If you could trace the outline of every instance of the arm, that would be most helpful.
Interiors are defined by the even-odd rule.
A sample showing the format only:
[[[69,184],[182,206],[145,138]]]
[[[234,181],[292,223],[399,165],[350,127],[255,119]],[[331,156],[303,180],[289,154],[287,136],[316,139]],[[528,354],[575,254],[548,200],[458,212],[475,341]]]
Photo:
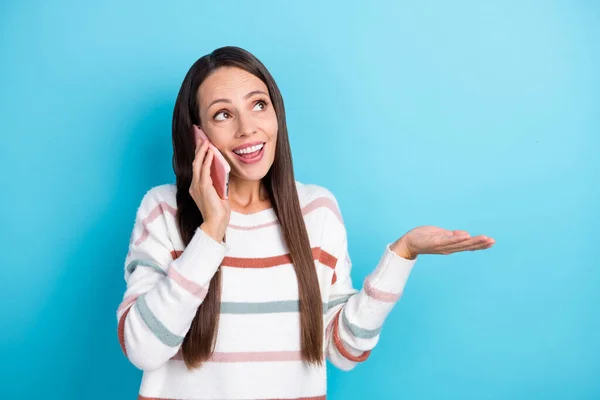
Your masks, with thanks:
[[[388,244],[376,268],[365,280],[363,288],[359,291],[353,288],[350,275],[351,263],[348,253],[346,232],[338,205],[333,195],[329,194],[334,204],[334,211],[340,219],[331,226],[329,233],[335,236],[333,240],[337,260],[329,297],[328,310],[326,314],[326,332],[327,356],[334,365],[345,370],[351,369],[359,362],[366,360],[379,338],[380,332],[385,319],[400,297],[419,254],[449,254],[457,252],[490,249],[495,243],[495,239],[482,235],[471,237],[468,232],[459,230],[448,230],[432,226],[421,226],[413,229],[392,244]]]
[[[201,229],[197,229],[192,239],[181,255],[174,260],[175,249],[168,235],[166,218],[173,218],[167,212],[175,213],[173,207],[150,191],[144,197],[137,213],[128,254],[125,261],[125,273],[126,289],[123,300],[117,311],[118,329],[119,340],[124,353],[135,366],[143,370],[157,369],[177,353],[196,313],[206,294],[209,283],[224,258],[227,248],[224,243],[219,243]]]
[[[373,272],[366,278],[360,291],[353,288],[351,277],[351,263],[347,248],[347,241],[346,232],[343,224],[336,221],[339,225],[335,231],[339,237],[338,241],[337,260],[335,268],[335,278],[330,287],[329,305],[326,315],[327,337],[326,344],[327,357],[335,366],[343,370],[349,370],[355,367],[358,363],[366,360],[378,341],[384,321],[394,306],[399,300],[416,259],[409,260],[399,256],[387,245],[381,258]]]

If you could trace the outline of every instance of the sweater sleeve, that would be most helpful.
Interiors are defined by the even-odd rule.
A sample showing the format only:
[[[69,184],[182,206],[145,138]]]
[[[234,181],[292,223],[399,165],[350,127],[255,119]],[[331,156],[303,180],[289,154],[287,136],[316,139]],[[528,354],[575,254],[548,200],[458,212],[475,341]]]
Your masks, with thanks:
[[[351,272],[352,264],[348,252],[346,231],[342,221],[337,230],[336,263],[334,271],[334,278],[330,287],[330,293],[326,317],[327,357],[333,365],[343,370],[352,370],[358,363],[366,360],[377,343],[385,320],[393,307],[399,300],[416,260],[408,260],[399,256],[390,249],[390,244],[387,244],[379,261],[372,273],[367,276],[360,291],[354,288],[351,279]]]
[[[211,279],[220,265],[228,249],[225,243],[218,243],[198,227],[189,244],[179,256],[170,239],[167,220],[176,216],[176,209],[161,197],[156,190],[151,190],[144,196],[137,212],[128,252],[125,261],[125,271],[126,290],[117,311],[118,331],[119,341],[123,352],[136,367],[142,370],[153,370],[159,368],[177,353],[202,301],[205,297]]]

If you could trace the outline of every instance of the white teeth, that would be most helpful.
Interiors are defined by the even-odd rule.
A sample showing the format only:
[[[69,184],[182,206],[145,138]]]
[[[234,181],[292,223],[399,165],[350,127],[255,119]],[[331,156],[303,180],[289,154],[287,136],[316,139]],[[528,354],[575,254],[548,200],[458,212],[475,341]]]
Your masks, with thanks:
[[[239,155],[243,154],[247,154],[255,152],[262,149],[264,146],[264,144],[260,144],[260,145],[253,146],[240,150],[233,151]]]

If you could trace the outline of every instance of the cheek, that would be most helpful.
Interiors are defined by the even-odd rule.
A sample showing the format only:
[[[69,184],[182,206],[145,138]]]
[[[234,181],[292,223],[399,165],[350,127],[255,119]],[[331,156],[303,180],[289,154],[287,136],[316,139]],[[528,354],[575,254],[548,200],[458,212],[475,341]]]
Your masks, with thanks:
[[[268,133],[271,139],[272,140],[276,140],[278,131],[278,123],[276,118],[274,117],[270,122],[268,130]]]
[[[223,152],[228,149],[235,135],[231,132],[225,129],[221,129],[212,133],[211,138],[212,136],[211,143],[216,146],[219,151]]]
[[[269,136],[269,138],[271,145],[271,153],[274,154],[276,148],[278,135],[277,132],[277,126],[275,125]]]
[[[214,141],[212,142],[219,151],[225,156],[226,150],[228,147],[228,143],[224,141],[220,140],[218,141]]]

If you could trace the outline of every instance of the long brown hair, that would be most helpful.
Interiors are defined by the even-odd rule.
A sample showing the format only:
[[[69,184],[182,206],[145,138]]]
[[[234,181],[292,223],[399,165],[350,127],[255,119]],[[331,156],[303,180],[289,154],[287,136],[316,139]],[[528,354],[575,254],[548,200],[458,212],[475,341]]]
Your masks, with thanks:
[[[174,108],[172,128],[173,154],[173,167],[176,178],[177,194],[177,222],[185,247],[189,243],[195,231],[203,222],[203,218],[189,191],[192,179],[192,164],[195,154],[195,142],[192,124],[201,124],[196,94],[200,85],[209,74],[219,68],[227,66],[240,68],[256,76],[266,84],[277,116],[278,130],[274,162],[263,181],[282,230],[296,274],[298,286],[301,333],[301,353],[304,361],[320,365],[323,361],[323,317],[321,293],[312,252],[297,193],[287,129],[284,104],[280,91],[269,71],[257,58],[247,51],[238,47],[229,46],[219,48],[197,60],[191,67],[183,81]],[[207,295],[199,307],[189,330],[182,344],[182,353],[186,366],[190,369],[197,367],[212,355],[216,340],[220,310],[222,273],[220,267],[211,280]]]

